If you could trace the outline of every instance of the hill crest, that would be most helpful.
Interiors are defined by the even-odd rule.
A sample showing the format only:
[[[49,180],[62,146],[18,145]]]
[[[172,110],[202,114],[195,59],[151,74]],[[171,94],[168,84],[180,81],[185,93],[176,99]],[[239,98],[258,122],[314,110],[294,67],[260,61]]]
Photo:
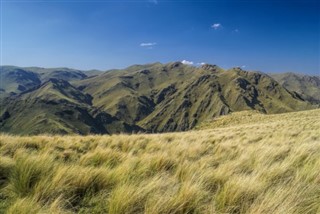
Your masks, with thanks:
[[[62,122],[70,126],[67,133],[71,133],[81,125],[105,127],[101,120],[95,120],[103,114],[117,122],[120,127],[113,129],[110,124],[109,130],[113,130],[126,132],[131,130],[144,130],[148,132],[160,132],[183,131],[191,129],[203,121],[234,112],[248,110],[256,110],[260,112],[270,114],[311,109],[316,107],[307,101],[300,93],[291,91],[278,82],[269,75],[259,72],[246,71],[240,68],[225,70],[215,65],[206,64],[199,67],[194,67],[178,62],[166,63],[168,64],[155,63],[143,65],[134,65],[124,69],[110,70],[95,76],[86,76],[83,72],[72,69],[49,70],[45,72],[34,68],[35,72],[29,71],[24,71],[34,77],[34,86],[22,91],[16,90],[13,95],[3,92],[7,96],[2,96],[1,109],[1,115],[5,115],[6,110],[11,116],[11,121],[19,120],[22,111],[26,115],[35,107],[48,114],[48,109],[53,110],[66,108],[70,110],[77,109],[87,112],[85,118],[92,118],[90,123],[81,116],[77,120],[65,114],[58,114],[54,116],[54,123],[59,127]],[[0,126],[1,131],[18,132],[18,128],[13,123],[9,129],[4,119]],[[23,68],[10,67],[10,69],[6,68],[2,74],[7,74],[13,71],[23,72]],[[96,128],[97,133],[112,133],[114,132]],[[82,135],[91,133],[90,128],[86,128],[81,131]],[[18,85],[16,79],[11,79],[11,85]],[[79,121],[73,124],[73,120]],[[29,116],[25,116],[25,121]]]

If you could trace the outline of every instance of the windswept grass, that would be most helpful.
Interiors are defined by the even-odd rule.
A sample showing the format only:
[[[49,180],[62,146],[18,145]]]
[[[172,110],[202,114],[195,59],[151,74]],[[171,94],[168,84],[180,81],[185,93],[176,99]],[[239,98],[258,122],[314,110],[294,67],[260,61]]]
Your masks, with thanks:
[[[265,213],[276,214],[303,213],[312,214],[320,213],[320,110],[307,111],[275,115],[265,115],[249,112],[240,112],[205,123],[198,127],[199,130],[181,133],[98,136],[38,136],[22,137],[6,135],[0,135],[0,213],[108,213],[112,214],[131,213],[163,214],[198,213]]]

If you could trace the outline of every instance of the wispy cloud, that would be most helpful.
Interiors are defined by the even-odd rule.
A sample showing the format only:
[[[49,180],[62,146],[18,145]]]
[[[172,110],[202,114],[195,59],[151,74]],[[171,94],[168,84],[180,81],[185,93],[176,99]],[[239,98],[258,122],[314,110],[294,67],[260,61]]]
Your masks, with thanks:
[[[201,66],[206,64],[208,63],[202,62],[196,64],[199,66]]]
[[[154,42],[149,42],[147,43],[141,43],[140,46],[143,47],[152,47],[158,44]]]
[[[158,0],[148,0],[148,2],[156,4],[158,4]]]
[[[181,63],[188,65],[193,65],[194,63],[194,62],[186,60],[182,60]]]
[[[241,65],[243,66],[236,66],[236,68],[239,68],[244,69],[248,66],[244,65]]]
[[[212,28],[216,30],[222,27],[223,26],[219,23],[213,23],[215,24],[211,25]]]

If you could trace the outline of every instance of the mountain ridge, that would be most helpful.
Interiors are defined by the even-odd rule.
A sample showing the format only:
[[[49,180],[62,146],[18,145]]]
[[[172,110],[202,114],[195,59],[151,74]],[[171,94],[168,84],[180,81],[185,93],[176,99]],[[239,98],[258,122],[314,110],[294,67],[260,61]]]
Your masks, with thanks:
[[[255,110],[269,114],[288,112],[316,108],[318,104],[308,100],[304,94],[290,90],[270,75],[260,72],[246,71],[239,68],[233,68],[225,70],[215,65],[206,64],[199,67],[189,66],[179,62],[172,62],[167,64],[153,63],[142,65],[132,65],[125,69],[117,69],[109,70],[98,75],[87,76],[83,71],[68,68],[48,69],[32,67],[27,70],[15,66],[1,68],[1,75],[6,83],[2,87],[1,98],[0,131],[12,133],[32,134],[51,132],[40,127],[34,129],[23,126],[22,122],[28,124],[31,116],[36,114],[35,109],[45,115],[49,115],[52,132],[66,134],[74,133],[83,134],[97,133],[103,134],[139,132],[160,132],[183,131],[191,129],[203,121],[234,112],[246,110]],[[21,121],[15,125],[14,121]]]
[[[286,88],[291,91],[295,91],[298,93],[305,99],[312,103],[316,104],[320,104],[320,75],[316,76],[317,75],[308,75],[290,72],[286,72],[284,73],[269,73],[270,76],[276,80]]]

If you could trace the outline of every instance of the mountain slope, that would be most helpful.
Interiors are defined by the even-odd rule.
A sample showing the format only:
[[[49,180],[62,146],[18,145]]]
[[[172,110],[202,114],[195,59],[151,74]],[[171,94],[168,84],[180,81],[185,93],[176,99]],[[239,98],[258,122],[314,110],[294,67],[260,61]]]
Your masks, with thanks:
[[[79,134],[100,133],[101,134],[127,132],[137,131],[142,130],[138,127],[129,125],[121,121],[105,112],[99,110],[91,106],[91,96],[83,93],[64,80],[50,79],[41,85],[36,89],[24,92],[17,96],[8,98],[1,102],[1,114],[0,123],[1,131],[19,134],[37,134],[41,133],[64,134],[70,134],[74,133]]]
[[[268,75],[258,72],[251,72],[236,68],[225,70],[215,65],[205,65],[198,67],[185,65],[180,62],[174,62],[166,64],[157,63],[142,65],[135,65],[119,70],[110,70],[103,73],[92,72],[92,76],[87,76],[86,72],[65,68],[47,69],[34,67],[24,68],[9,66],[2,66],[1,76],[5,77],[1,86],[2,90],[0,116],[0,130],[5,132],[29,134],[49,132],[50,133],[80,133],[78,134],[133,132],[139,131],[156,132],[184,131],[191,129],[201,122],[233,112],[248,110],[256,110],[260,112],[270,114],[311,109],[317,107],[305,101],[306,97],[295,92],[291,92]]]
[[[27,67],[23,68],[14,66],[0,66],[0,73],[1,83],[0,92],[8,94],[17,94],[24,91],[31,89],[50,79],[54,78],[55,79],[59,79],[67,81],[75,81],[84,79],[91,76],[96,76],[102,72],[95,70],[87,71],[83,71],[67,68],[49,68],[31,67]]]
[[[299,74],[292,73],[288,72],[290,73],[276,73],[268,74],[277,81],[283,86],[289,90],[294,91],[300,94],[302,98],[308,100],[308,101],[316,104],[320,104],[320,76],[311,76]]]
[[[8,96],[11,94],[17,94],[35,87],[42,83],[41,82],[39,75],[35,73],[18,67],[12,66],[1,66],[0,73],[0,87],[1,95],[4,96]]]
[[[312,106],[284,88],[268,76],[257,72],[248,72],[237,68],[226,71],[214,65],[205,65],[200,68],[184,65],[178,61],[174,63],[164,64],[157,63],[140,66],[132,66],[127,69],[108,72],[95,78],[86,79],[82,81],[77,82],[78,87],[93,97],[93,105],[103,109],[113,115],[131,124],[137,124],[145,129],[153,132],[176,131],[181,131],[193,128],[197,123],[210,118],[231,112],[236,111],[255,109],[265,113],[277,113],[307,109],[312,108]]]

